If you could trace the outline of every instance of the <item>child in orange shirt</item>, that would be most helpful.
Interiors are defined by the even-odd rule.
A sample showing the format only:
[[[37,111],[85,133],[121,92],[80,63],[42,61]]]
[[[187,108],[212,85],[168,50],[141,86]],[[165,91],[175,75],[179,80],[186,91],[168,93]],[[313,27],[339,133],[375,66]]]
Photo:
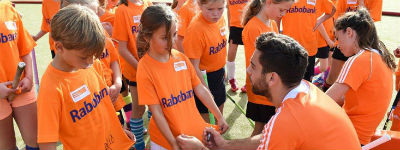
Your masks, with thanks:
[[[145,110],[145,106],[138,105],[137,92],[136,75],[137,65],[139,58],[137,53],[136,44],[136,36],[138,32],[141,14],[147,7],[152,5],[149,0],[121,0],[121,3],[116,10],[112,38],[118,40],[118,48],[121,59],[122,72],[123,76],[127,79],[126,82],[129,86],[129,90],[131,94],[132,100],[132,111],[130,121],[130,127],[132,131],[135,135],[137,139],[135,146],[136,150],[142,150],[146,147],[143,138],[143,134],[144,130],[142,117]]]
[[[274,1],[276,0],[252,0],[249,5],[245,8],[243,22],[244,29],[242,33],[244,46],[245,50],[245,55],[246,69],[250,64],[250,59],[253,54],[255,50],[255,42],[257,37],[261,34],[267,32],[272,32],[279,33],[277,25],[274,19],[281,18],[294,2],[294,0]],[[265,124],[266,124],[275,113],[275,107],[265,97],[258,95],[254,94],[252,90],[252,86],[247,73],[246,76],[246,88],[249,90],[247,94],[248,100],[246,112],[246,116],[254,121],[255,121],[255,126],[251,136],[253,136],[261,133]]]
[[[226,93],[224,79],[224,73],[225,75],[224,67],[226,63],[226,47],[227,43],[226,34],[225,20],[222,16],[225,6],[226,8],[225,0],[199,0],[198,5],[201,11],[199,13],[191,22],[185,34],[185,37],[183,43],[185,56],[189,57],[203,85],[207,86],[210,90],[214,97],[214,100],[222,113],[223,111],[223,107],[226,100]],[[208,108],[203,105],[195,94],[196,105],[206,122],[209,122]],[[207,73],[208,86],[203,78],[202,69]]]
[[[389,106],[391,100],[393,89],[393,72],[396,67],[393,56],[386,48],[383,43],[379,40],[373,20],[366,9],[362,8],[354,12],[349,12],[338,18],[335,24],[335,33],[338,40],[339,48],[342,53],[349,58],[344,65],[338,79],[326,93],[335,100],[339,105],[343,105],[343,107],[353,124],[357,132],[359,140],[362,145],[368,144],[374,134],[376,129],[384,117]]]
[[[77,5],[71,5],[60,10],[54,17],[51,23],[52,32],[52,37],[55,41],[55,46],[58,51],[54,59],[49,65],[42,78],[38,100],[38,142],[41,149],[56,149],[56,143],[60,140],[63,145],[64,149],[129,149],[133,142],[134,136],[128,131],[124,131],[120,125],[111,101],[110,95],[111,95],[103,76],[104,71],[99,61],[95,61],[94,57],[100,57],[103,51],[105,44],[105,38],[104,31],[95,13],[86,7]]]
[[[50,23],[51,21],[53,16],[57,13],[60,8],[60,0],[43,0],[42,3],[42,16],[43,14],[41,29],[36,35],[32,36],[35,41],[39,40],[40,38],[49,32],[51,32]],[[52,58],[56,57],[55,56],[55,52],[54,41],[51,37],[51,35],[49,35],[49,44]]]
[[[137,75],[139,99],[139,103],[143,105],[148,105],[153,115],[149,125],[151,144],[151,148],[156,150],[169,149],[179,149],[175,138],[181,134],[191,135],[201,139],[204,130],[208,125],[204,121],[195,106],[194,93],[198,95],[200,99],[210,110],[217,118],[220,131],[223,133],[227,130],[228,126],[217,106],[212,99],[212,95],[204,85],[200,82],[195,70],[186,56],[178,51],[172,48],[173,42],[173,37],[176,33],[177,18],[171,9],[165,5],[149,6],[142,14],[140,29],[138,35],[138,43],[137,47],[139,55],[141,58],[138,67]]]
[[[287,12],[287,13],[282,19],[283,34],[285,34],[293,38],[301,44],[307,50],[309,55],[309,60],[308,58],[309,64],[307,70],[303,78],[311,82],[311,79],[314,74],[315,57],[317,53],[318,47],[317,36],[317,32],[314,32],[318,26],[334,15],[335,11],[335,7],[333,3],[329,0],[299,0],[293,4],[291,8]],[[321,17],[317,18],[316,10],[323,8],[321,7],[325,7],[328,13]]]
[[[241,23],[242,18],[242,14],[244,6],[247,4],[248,0],[229,0],[227,8],[228,8],[228,19],[229,33],[229,37],[228,41],[229,43],[228,56],[226,64],[227,70],[227,78],[231,87],[231,90],[235,93],[238,89],[237,85],[235,78],[235,59],[237,51],[238,45],[243,45],[242,36],[243,27]],[[244,85],[241,89],[242,92],[246,93],[247,91],[245,86]]]
[[[33,86],[32,59],[30,52],[36,44],[24,26],[18,13],[8,0],[0,1],[0,9],[1,13],[0,18],[0,48],[3,52],[0,56],[0,94],[0,149],[17,149],[14,131],[14,125],[13,120],[15,119],[24,141],[26,145],[26,150],[33,150],[38,149],[37,140],[37,115],[36,98]],[[20,61],[25,62],[26,66],[22,75],[18,88],[22,92],[16,93],[17,90],[10,89],[11,83],[14,79],[14,78],[18,64]],[[15,94],[14,100],[8,99],[11,94]]]
[[[198,11],[197,0],[186,0],[186,1],[179,10],[176,11],[177,15],[178,13],[179,20],[179,24],[178,28],[176,44],[177,50],[178,50],[183,53],[184,53],[184,49],[183,44],[184,37],[187,31],[187,29],[192,20],[195,16],[197,11]]]

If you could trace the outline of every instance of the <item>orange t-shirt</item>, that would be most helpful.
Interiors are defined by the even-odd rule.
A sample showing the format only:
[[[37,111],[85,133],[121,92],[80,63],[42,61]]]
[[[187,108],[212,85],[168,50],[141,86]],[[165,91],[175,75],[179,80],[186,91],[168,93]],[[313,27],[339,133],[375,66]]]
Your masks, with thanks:
[[[55,68],[50,64],[43,75],[37,102],[38,108],[38,143],[56,142],[60,140],[66,150],[87,149],[102,149],[106,150],[111,149],[117,150],[121,149],[129,149],[133,144],[123,130],[115,113],[106,84],[101,75],[101,68],[99,60],[94,62],[93,67],[86,69],[81,69],[75,72],[64,72]]]
[[[113,62],[117,62],[119,63],[118,53],[116,49],[113,44],[113,42],[107,33],[106,34],[107,36],[105,48],[102,54],[99,59],[100,60],[102,65],[104,78],[108,87],[112,86],[114,82],[113,81],[113,71],[111,67],[111,65]],[[119,110],[126,105],[120,94],[118,98],[114,103],[113,102],[115,110],[118,111]]]
[[[1,52],[0,59],[0,82],[13,81],[17,68],[18,63],[23,60],[20,58],[30,53],[32,49],[36,46],[36,44],[24,26],[18,13],[13,6],[10,5],[8,1],[0,1],[0,48]]]
[[[208,22],[201,13],[194,18],[189,26],[183,42],[183,46],[185,51],[185,55],[193,59],[200,59],[200,64],[199,66],[200,70],[206,70],[206,72],[213,72],[218,70],[224,67],[226,62],[226,48],[227,42],[226,33],[225,20],[222,16],[218,22],[214,23]]]
[[[331,5],[323,4],[329,2],[325,0],[324,0],[320,2],[322,3],[317,3],[322,6],[317,7],[319,8],[321,8],[316,10],[317,17],[319,17],[323,15],[324,13],[326,14],[330,14],[332,10],[332,9]],[[323,23],[323,24],[326,31],[328,35],[331,40],[334,40],[334,19],[332,18],[330,18]],[[328,46],[325,40],[317,30],[318,46],[318,48],[324,47]],[[335,4],[334,2],[331,3]],[[328,6],[330,7],[325,7]]]
[[[126,41],[128,44],[128,49],[133,56],[139,61],[139,58],[137,52],[136,41],[136,37],[139,30],[138,29],[140,22],[141,14],[147,7],[152,5],[149,0],[143,0],[143,5],[139,6],[129,1],[128,0],[129,5],[127,6],[123,4],[119,5],[116,11],[115,15],[115,19],[113,29],[113,33],[112,38],[121,41]],[[122,57],[121,60],[121,66],[123,69],[122,73],[124,77],[131,81],[136,81],[136,69],[132,66]]]
[[[364,0],[364,4],[370,13],[371,16],[375,22],[377,21],[381,21],[382,13],[382,0]],[[336,13],[335,18],[337,18],[345,13],[350,11],[354,11],[358,8],[359,2],[358,0],[337,0],[337,4],[336,5],[337,9]]]
[[[100,17],[100,21],[103,22],[107,22],[111,23],[112,27],[114,25],[115,15],[115,14],[108,10],[105,10],[104,14],[101,16]]]
[[[41,30],[49,33],[49,41],[50,49],[55,52],[56,52],[54,41],[51,37],[51,31],[50,24],[53,17],[58,11],[60,8],[60,1],[58,0],[57,1],[53,0],[43,0],[42,3],[42,17],[43,15],[42,21]]]
[[[393,89],[393,72],[386,66],[377,50],[367,51],[369,50],[360,50],[360,52],[350,58],[346,61],[336,82],[348,85],[349,89],[345,95],[343,107],[353,123],[359,137],[360,143],[364,145],[369,143],[376,129],[384,117],[389,106],[391,100]]]
[[[300,85],[290,91],[285,97],[276,113],[265,126],[263,132],[262,131],[263,138],[259,147],[258,150],[289,150],[293,149],[300,150],[327,149],[335,149],[360,150],[361,148],[356,132],[349,118],[344,111],[333,100],[314,85],[306,81],[302,81]]]
[[[287,14],[282,18],[283,34],[287,35],[293,38],[297,41],[308,51],[308,56],[312,56],[316,55],[318,47],[317,34],[318,31],[312,31],[315,25],[317,20],[316,10],[321,9],[320,7],[330,8],[334,7],[333,3],[328,0],[300,0],[295,3],[292,6],[288,11],[287,9]],[[328,1],[323,3],[322,1]]]
[[[399,91],[400,87],[400,67],[397,67],[397,69],[395,73],[396,79],[395,77],[396,80],[395,82],[396,86],[395,84],[396,89],[395,87],[396,91]],[[398,64],[400,64],[400,59],[399,62]]]
[[[180,36],[185,36],[187,29],[192,20],[196,15],[197,5],[193,0],[187,0],[181,7],[177,12],[179,19],[178,33],[176,33]]]
[[[164,116],[174,137],[176,137],[181,134],[193,136],[199,139],[202,139],[202,135],[205,127],[209,126],[202,118],[196,107],[194,96],[194,88],[201,83],[191,62],[185,55],[176,50],[172,50],[170,59],[166,62],[159,62],[147,54],[140,60],[138,67],[137,78],[138,78],[137,87],[139,95],[138,99],[140,105],[161,105]],[[154,117],[152,117],[149,124],[149,129],[151,141],[167,149],[171,149],[171,147],[166,139],[158,128],[154,119]]]
[[[238,28],[243,28],[243,26],[241,24],[243,9],[246,5],[248,2],[248,0],[230,0],[228,1],[229,15],[229,26],[240,27]]]
[[[254,17],[249,20],[249,21],[244,27],[243,31],[242,32],[242,37],[244,45],[245,51],[245,55],[246,69],[250,64],[251,56],[252,56],[255,50],[255,42],[257,37],[261,34],[267,32],[272,32],[279,33],[278,30],[277,25],[275,21],[271,20],[269,26],[268,26],[258,18]],[[272,103],[267,100],[268,99],[263,96],[257,95],[253,93],[251,89],[252,87],[248,74],[246,74],[246,87],[247,91],[248,101],[253,103],[267,105],[272,106]]]

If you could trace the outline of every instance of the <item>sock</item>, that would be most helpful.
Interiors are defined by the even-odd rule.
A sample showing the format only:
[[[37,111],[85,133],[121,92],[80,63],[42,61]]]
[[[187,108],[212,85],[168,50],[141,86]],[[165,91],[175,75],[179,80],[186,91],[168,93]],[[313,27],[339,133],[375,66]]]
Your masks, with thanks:
[[[25,149],[28,150],[39,150],[39,147],[34,147],[36,148],[32,147],[31,147],[27,145],[26,145]],[[18,149],[18,148],[17,147],[17,149]]]
[[[132,99],[130,95],[123,97],[123,99],[125,103],[125,104],[129,104],[132,103]]]
[[[227,61],[227,65],[226,63],[227,67],[227,72],[228,80],[234,79],[235,71],[235,62],[233,61],[234,62]]]
[[[148,116],[147,114],[148,120],[150,120],[152,116],[152,114],[150,110],[146,111],[148,112]]]
[[[143,124],[143,119],[135,119],[131,118],[130,121],[130,125],[132,133],[134,134],[136,138],[136,141],[135,146],[134,144],[136,150],[143,150],[145,149],[145,145],[143,133],[144,129]]]

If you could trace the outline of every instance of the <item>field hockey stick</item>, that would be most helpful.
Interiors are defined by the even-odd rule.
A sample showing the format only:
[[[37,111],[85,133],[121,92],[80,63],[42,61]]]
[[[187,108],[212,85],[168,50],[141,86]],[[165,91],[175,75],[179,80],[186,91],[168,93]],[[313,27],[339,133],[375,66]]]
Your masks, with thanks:
[[[390,115],[396,107],[399,101],[400,97],[400,91],[398,91],[396,95],[395,99],[390,110],[388,114],[389,114],[387,117],[386,121],[385,122],[385,126],[384,124],[383,130],[386,130],[388,126],[388,122],[390,121]]]
[[[215,123],[216,125],[214,116],[209,110],[209,116],[210,124],[211,124],[215,125]],[[201,72],[203,76],[203,78],[207,86],[208,86],[208,81],[207,74],[205,70],[201,71]],[[222,111],[221,113],[223,113]]]
[[[17,70],[12,84],[12,89],[17,89],[17,87],[20,81],[21,76],[25,68],[26,64],[23,62],[19,62],[17,66]],[[15,93],[13,93],[8,96],[8,101],[11,102],[15,97],[16,96]]]
[[[245,116],[247,119],[252,127],[255,128],[255,124],[252,120],[247,117],[246,117],[246,113],[242,107],[236,103],[232,97],[227,93],[226,96],[227,94],[228,100],[229,98],[231,102],[235,104],[235,107],[239,109],[242,114],[245,115]]]
[[[37,64],[35,50],[34,48],[31,53],[32,53],[33,69],[34,73],[35,85],[36,91],[38,94],[39,90],[39,80],[38,73]]]
[[[362,150],[369,150],[382,144],[386,142],[391,140],[391,137],[388,135],[386,134],[384,135],[378,139],[364,146],[362,146]]]

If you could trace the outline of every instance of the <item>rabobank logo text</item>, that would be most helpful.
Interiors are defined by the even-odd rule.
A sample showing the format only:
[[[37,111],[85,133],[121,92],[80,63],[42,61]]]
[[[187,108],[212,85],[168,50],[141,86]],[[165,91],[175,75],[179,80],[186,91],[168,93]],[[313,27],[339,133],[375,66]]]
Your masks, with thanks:
[[[294,6],[296,7],[293,7],[288,10],[287,9],[287,13],[315,13],[316,9],[315,7],[313,8],[306,8],[305,6],[301,7]]]
[[[94,93],[93,96],[94,97],[91,102],[84,102],[82,107],[78,109],[75,109],[70,111],[70,115],[74,123],[77,121],[81,120],[84,117],[91,112],[99,105],[103,98],[109,95],[109,94],[106,88],[104,88],[98,93]]]
[[[170,97],[166,98],[162,98],[161,101],[163,107],[165,108],[173,106],[181,103],[193,97],[194,97],[194,91],[192,90],[191,90],[184,92],[180,91],[180,93],[176,96],[175,97],[172,93]]]
[[[244,4],[248,2],[248,0],[229,0],[229,4],[231,5]]]
[[[11,42],[17,39],[17,33],[9,34],[8,35],[6,34],[0,33],[0,38],[1,36],[0,43],[4,43]]]
[[[209,49],[209,55],[217,54],[219,52],[224,48],[226,47],[226,43],[227,44],[225,39],[224,38],[220,44],[219,42],[217,46],[211,46]]]

